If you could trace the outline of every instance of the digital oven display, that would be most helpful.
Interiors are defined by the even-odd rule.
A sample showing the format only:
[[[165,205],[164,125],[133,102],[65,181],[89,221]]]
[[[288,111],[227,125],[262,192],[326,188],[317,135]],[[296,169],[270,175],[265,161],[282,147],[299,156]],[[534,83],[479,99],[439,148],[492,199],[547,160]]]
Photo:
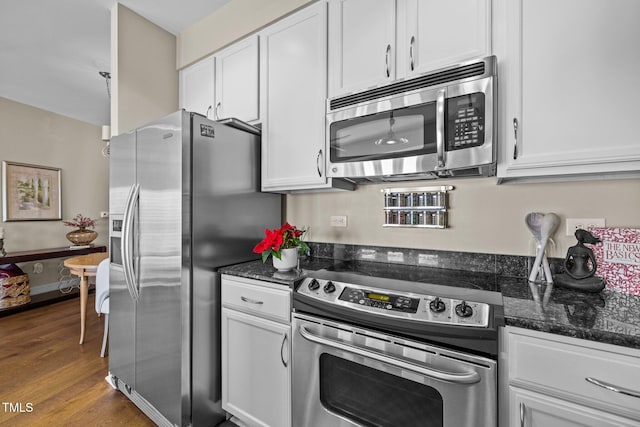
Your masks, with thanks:
[[[390,298],[388,295],[384,295],[375,293],[368,293],[367,296],[369,299],[381,301],[385,301],[385,302],[390,300]]]
[[[420,301],[419,298],[413,298],[404,296],[389,294],[384,294],[368,290],[346,287],[337,299],[358,305],[393,311],[397,311],[411,313],[416,313]]]

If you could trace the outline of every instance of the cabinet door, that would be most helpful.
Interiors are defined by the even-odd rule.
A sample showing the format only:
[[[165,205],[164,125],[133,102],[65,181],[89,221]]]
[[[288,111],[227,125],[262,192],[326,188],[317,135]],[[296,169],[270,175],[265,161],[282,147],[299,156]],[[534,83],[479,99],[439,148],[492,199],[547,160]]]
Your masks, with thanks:
[[[261,35],[261,115],[263,123],[262,134],[262,189],[268,191],[286,190],[323,187],[328,183],[325,174],[325,154],[326,50],[326,4],[320,2],[282,20],[265,29]]]
[[[290,364],[290,327],[255,316],[249,315],[233,310],[222,308],[222,408],[250,425],[257,426],[287,427],[291,425]]]
[[[491,55],[491,13],[490,0],[400,0],[399,8],[403,13],[399,13],[398,68],[399,75],[419,74],[466,61]]]
[[[501,160],[498,166],[499,178],[582,174],[636,172],[640,170],[640,149],[636,122],[640,112],[640,79],[640,50],[637,45],[640,35],[640,27],[637,23],[640,12],[640,2],[633,0],[496,0],[496,43],[500,45],[498,56],[501,61],[499,66],[501,103],[505,108],[501,113]]]
[[[214,57],[208,57],[180,71],[180,108],[190,111],[199,113],[208,117],[213,118],[212,112],[214,104]]]
[[[219,119],[233,117],[248,122],[255,122],[259,120],[258,86],[259,81],[258,36],[254,36],[238,42],[215,54],[215,89],[216,100],[214,110],[214,118]]]
[[[395,79],[395,40],[396,0],[391,0],[329,0],[329,97],[360,90],[389,82]]]
[[[538,393],[532,392],[514,387],[509,387],[511,406],[509,426],[532,427],[624,427],[637,426],[637,422],[611,414],[580,405],[574,404]]]

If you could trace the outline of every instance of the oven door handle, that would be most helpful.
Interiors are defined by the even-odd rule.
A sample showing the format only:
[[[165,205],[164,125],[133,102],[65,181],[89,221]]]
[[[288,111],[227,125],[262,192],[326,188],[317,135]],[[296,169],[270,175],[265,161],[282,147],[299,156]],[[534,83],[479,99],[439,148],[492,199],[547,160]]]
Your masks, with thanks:
[[[299,328],[299,332],[301,336],[309,341],[337,349],[388,364],[439,380],[452,383],[465,384],[473,384],[480,381],[480,375],[476,372],[464,373],[462,374],[442,371],[423,367],[417,364],[394,357],[340,342],[313,334],[303,324]]]

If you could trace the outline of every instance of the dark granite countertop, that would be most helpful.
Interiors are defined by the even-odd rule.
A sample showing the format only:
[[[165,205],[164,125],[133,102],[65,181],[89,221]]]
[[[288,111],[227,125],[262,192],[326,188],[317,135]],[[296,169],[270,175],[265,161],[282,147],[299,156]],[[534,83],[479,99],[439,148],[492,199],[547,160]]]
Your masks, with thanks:
[[[505,277],[495,274],[397,264],[360,261],[340,261],[327,258],[309,258],[301,259],[300,270],[282,273],[275,270],[270,262],[252,261],[223,268],[221,273],[277,283],[292,287],[301,279],[315,271],[329,268],[345,271],[354,270],[381,277],[484,289],[501,292],[503,297],[505,324],[523,328],[633,348],[640,349],[640,297],[605,290],[596,294],[585,293],[556,287],[529,283],[526,278]]]

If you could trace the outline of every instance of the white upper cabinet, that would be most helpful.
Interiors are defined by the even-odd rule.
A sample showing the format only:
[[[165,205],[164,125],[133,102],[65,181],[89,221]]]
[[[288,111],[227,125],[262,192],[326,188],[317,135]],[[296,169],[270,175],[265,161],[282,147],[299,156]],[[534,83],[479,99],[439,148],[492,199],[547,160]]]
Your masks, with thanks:
[[[215,54],[215,97],[214,118],[219,119],[233,117],[248,122],[259,122],[259,102],[258,98],[259,90],[259,47],[258,36],[253,36],[233,44],[227,48]]]
[[[380,0],[373,2],[369,0],[329,0],[329,97],[359,91],[403,78],[490,55],[491,51],[491,0]]]
[[[640,172],[640,137],[636,126],[640,113],[640,50],[637,45],[640,38],[640,1],[632,0],[495,0],[494,45],[499,62],[500,124],[500,159],[498,165],[498,177],[502,180],[517,178],[570,179],[590,174],[615,176]]]
[[[190,111],[199,113],[213,119],[212,111],[215,104],[214,93],[214,57],[210,56],[180,71],[180,108]]]
[[[403,20],[398,29],[398,75],[408,75],[419,74],[470,60],[491,55],[491,17],[490,0],[399,0],[399,17]]]
[[[259,122],[259,41],[258,36],[253,36],[235,43],[211,56],[207,57],[180,71],[180,108],[202,114],[213,120],[234,117],[250,123]]]
[[[393,81],[395,77],[396,35],[395,31],[396,9],[396,0],[329,0],[329,69],[330,96],[359,90]]]
[[[333,188],[332,180],[326,177],[325,120],[326,87],[327,21],[326,3],[319,2],[283,19],[268,27],[261,34],[261,85],[262,147],[262,190],[267,191],[291,191]]]

